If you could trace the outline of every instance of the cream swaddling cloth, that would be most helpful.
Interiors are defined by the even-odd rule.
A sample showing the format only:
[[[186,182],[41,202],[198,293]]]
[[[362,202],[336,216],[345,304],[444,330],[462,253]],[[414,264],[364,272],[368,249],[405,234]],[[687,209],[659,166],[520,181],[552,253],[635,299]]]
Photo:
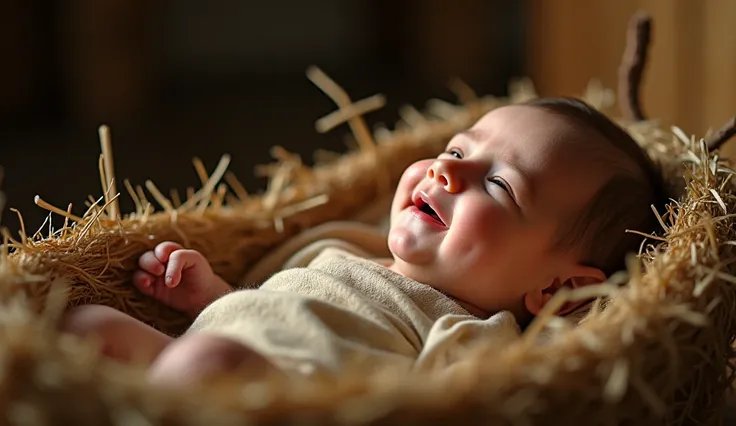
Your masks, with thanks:
[[[402,276],[375,262],[357,257],[339,249],[327,248],[306,267],[291,268],[277,273],[256,290],[240,290],[227,294],[207,307],[196,319],[188,332],[206,332],[234,339],[261,353],[284,371],[303,374],[337,374],[348,369],[358,368],[362,371],[385,366],[400,367],[409,370],[443,368],[458,358],[458,350],[477,342],[503,345],[519,337],[519,329],[512,315],[505,311],[486,319],[475,318],[449,297],[431,287]]]

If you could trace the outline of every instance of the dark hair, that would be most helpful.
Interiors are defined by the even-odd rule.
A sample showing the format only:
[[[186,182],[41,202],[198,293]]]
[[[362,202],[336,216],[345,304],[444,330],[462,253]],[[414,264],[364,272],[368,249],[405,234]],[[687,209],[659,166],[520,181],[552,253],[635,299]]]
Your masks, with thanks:
[[[603,114],[581,100],[570,98],[539,98],[524,104],[560,115],[591,130],[600,136],[609,145],[595,148],[602,156],[599,160],[612,170],[612,175],[594,195],[578,214],[559,229],[554,248],[559,249],[579,248],[583,257],[581,263],[600,269],[608,276],[624,268],[626,253],[637,252],[643,237],[625,231],[634,230],[646,233],[656,233],[658,222],[650,206],[661,209],[668,200],[659,172],[646,153],[627,132]],[[592,140],[591,144],[600,143]]]

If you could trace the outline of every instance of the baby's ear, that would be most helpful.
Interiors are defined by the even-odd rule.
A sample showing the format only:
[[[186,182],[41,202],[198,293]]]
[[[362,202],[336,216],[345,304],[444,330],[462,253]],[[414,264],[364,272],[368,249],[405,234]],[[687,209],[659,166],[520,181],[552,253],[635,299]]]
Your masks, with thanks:
[[[524,302],[527,309],[532,314],[536,316],[549,301],[561,288],[566,287],[570,289],[580,288],[589,285],[598,284],[604,282],[606,278],[605,274],[599,269],[581,265],[574,265],[566,275],[564,280],[556,279],[547,287],[541,290],[536,290],[525,295]],[[557,315],[565,315],[573,311],[587,301],[566,302],[557,313]]]

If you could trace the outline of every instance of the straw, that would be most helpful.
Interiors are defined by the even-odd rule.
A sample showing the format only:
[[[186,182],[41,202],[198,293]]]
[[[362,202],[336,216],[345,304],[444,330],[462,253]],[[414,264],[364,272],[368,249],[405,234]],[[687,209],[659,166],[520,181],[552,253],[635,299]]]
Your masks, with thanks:
[[[334,227],[335,220],[348,221],[378,199],[372,174],[384,169],[392,186],[409,163],[441,153],[448,139],[494,107],[519,101],[524,94],[506,99],[480,98],[472,104],[443,108],[444,117],[387,134],[383,142],[368,150],[351,151],[326,164],[305,167],[294,180],[294,162],[280,162],[285,184],[262,195],[243,195],[233,206],[221,206],[224,191],[221,183],[228,161],[224,158],[199,191],[189,190],[181,208],[153,213],[142,188],[125,185],[136,204],[136,214],[114,218],[110,209],[118,195],[111,186],[103,187],[105,205],[80,218],[36,197],[36,204],[75,223],[56,234],[17,242],[4,230],[0,269],[0,387],[8,423],[102,424],[195,425],[230,424],[290,424],[296,422],[330,425],[447,424],[569,425],[574,424],[719,424],[727,388],[733,382],[732,347],[736,329],[736,213],[736,199],[728,160],[716,160],[708,145],[686,135],[685,141],[647,121],[626,124],[626,128],[661,166],[667,182],[682,194],[658,220],[663,225],[662,244],[645,246],[628,264],[625,285],[609,284],[557,296],[556,304],[577,296],[599,298],[582,322],[552,316],[553,304],[518,342],[503,346],[483,346],[458,354],[456,361],[445,371],[405,371],[394,365],[378,366],[371,372],[348,364],[336,377],[303,381],[297,377],[250,382],[236,374],[202,387],[160,390],[149,386],[143,369],[103,361],[93,340],[72,339],[48,325],[60,316],[60,288],[68,294],[68,305],[98,303],[117,308],[172,335],[180,335],[191,320],[139,294],[129,282],[140,255],[162,241],[187,239],[187,246],[204,252],[216,273],[234,285],[282,246],[298,251],[308,239],[301,230],[321,230],[321,236],[358,236],[359,226]],[[291,259],[266,264],[265,273],[277,270]],[[116,179],[103,165],[104,185]]]

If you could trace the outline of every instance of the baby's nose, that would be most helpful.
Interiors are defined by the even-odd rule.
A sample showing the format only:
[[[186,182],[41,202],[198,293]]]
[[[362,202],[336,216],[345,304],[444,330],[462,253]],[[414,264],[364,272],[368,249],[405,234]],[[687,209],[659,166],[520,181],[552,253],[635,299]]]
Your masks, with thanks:
[[[462,182],[450,161],[441,160],[437,160],[427,169],[427,177],[443,186],[446,191],[450,193],[454,193],[459,192],[462,188]]]

